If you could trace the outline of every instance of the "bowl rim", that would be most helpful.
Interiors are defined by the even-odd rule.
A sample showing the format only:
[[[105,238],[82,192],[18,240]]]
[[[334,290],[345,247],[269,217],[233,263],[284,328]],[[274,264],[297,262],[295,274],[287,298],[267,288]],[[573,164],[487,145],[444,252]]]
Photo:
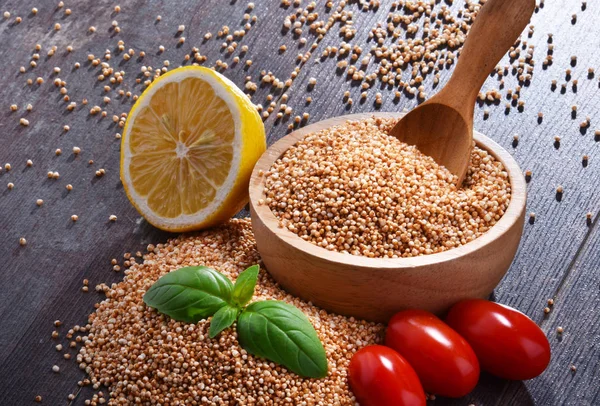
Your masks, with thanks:
[[[407,112],[373,112],[371,113],[359,113],[330,118],[298,129],[288,134],[269,147],[263,154],[255,166],[250,179],[249,193],[252,216],[258,216],[263,224],[283,243],[293,246],[297,249],[328,263],[334,263],[352,267],[379,269],[404,268],[408,269],[447,262],[474,253],[505,234],[518,221],[522,221],[526,203],[526,183],[519,165],[509,153],[497,143],[481,133],[474,131],[474,138],[476,145],[490,153],[503,164],[508,175],[511,188],[511,199],[508,207],[501,219],[483,235],[461,246],[443,252],[413,257],[391,258],[372,258],[329,250],[304,240],[296,234],[286,228],[279,228],[277,218],[267,204],[258,205],[258,201],[265,198],[264,189],[265,176],[258,173],[268,171],[276,159],[280,158],[286,150],[310,133],[325,128],[345,123],[349,120],[359,120],[373,117],[380,118],[401,118]]]

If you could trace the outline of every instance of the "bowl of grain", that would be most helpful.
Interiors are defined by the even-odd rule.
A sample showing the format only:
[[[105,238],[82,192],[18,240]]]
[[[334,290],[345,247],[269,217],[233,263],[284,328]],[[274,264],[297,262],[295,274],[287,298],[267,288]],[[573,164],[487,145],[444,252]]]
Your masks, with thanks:
[[[520,168],[507,151],[481,133],[474,132],[475,143],[468,172],[462,187],[456,187],[454,175],[417,150],[388,135],[388,131],[404,113],[368,113],[332,118],[296,130],[272,145],[262,156],[255,167],[250,182],[250,205],[252,225],[260,254],[266,268],[278,283],[291,293],[327,310],[372,321],[386,322],[396,311],[418,307],[441,315],[454,303],[465,298],[487,298],[507,271],[516,253],[523,229],[526,200],[526,185]]]

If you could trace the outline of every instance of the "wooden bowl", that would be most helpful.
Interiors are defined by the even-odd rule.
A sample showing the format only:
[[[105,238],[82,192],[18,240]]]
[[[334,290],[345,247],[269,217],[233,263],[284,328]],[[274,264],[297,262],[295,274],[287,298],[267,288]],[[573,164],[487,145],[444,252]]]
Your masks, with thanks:
[[[254,168],[250,183],[250,205],[252,224],[258,248],[267,270],[281,286],[289,292],[329,311],[372,321],[386,322],[397,311],[410,308],[424,309],[442,315],[451,305],[464,298],[487,298],[506,273],[515,255],[523,229],[526,200],[526,185],[520,168],[507,151],[482,134],[475,132],[474,138],[478,146],[502,162],[509,176],[512,189],[511,200],[505,214],[488,232],[463,246],[439,253],[416,257],[392,259],[370,258],[330,251],[306,241],[287,229],[278,227],[278,220],[266,204],[258,205],[259,199],[264,199],[264,176],[259,176],[259,171],[267,172],[275,161],[289,148],[309,133],[343,123],[350,119],[364,119],[372,116],[400,118],[404,113],[370,113],[348,115],[325,120],[294,131],[271,146],[262,156]]]

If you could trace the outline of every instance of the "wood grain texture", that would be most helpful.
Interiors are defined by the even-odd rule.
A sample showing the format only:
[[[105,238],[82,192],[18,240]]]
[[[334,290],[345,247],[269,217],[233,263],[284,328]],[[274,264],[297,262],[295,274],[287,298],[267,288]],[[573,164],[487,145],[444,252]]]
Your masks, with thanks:
[[[285,152],[308,134],[344,124],[348,120],[364,120],[373,116],[403,120],[404,113],[383,113],[379,112],[340,116],[309,125],[293,132],[280,140],[268,149],[255,166],[250,183],[250,205],[253,228],[259,251],[268,271],[284,289],[329,311],[372,321],[387,322],[397,311],[415,308],[427,310],[442,315],[452,304],[469,297],[487,298],[507,271],[515,255],[523,228],[526,199],[526,186],[521,170],[508,152],[480,133],[470,136],[470,143],[474,137],[478,147],[488,151],[501,162],[509,175],[511,187],[511,201],[503,217],[484,235],[460,247],[440,253],[410,258],[370,258],[333,252],[306,241],[288,229],[279,227],[279,220],[267,205],[259,202],[266,199],[264,175]],[[478,263],[479,269],[473,269],[472,263]]]
[[[594,130],[599,128],[600,105],[592,100],[600,99],[600,85],[598,81],[598,57],[588,50],[600,47],[600,37],[589,35],[594,29],[594,22],[600,15],[600,7],[588,4],[584,11],[580,1],[546,2],[533,15],[534,34],[523,39],[536,47],[534,54],[536,64],[531,84],[522,88],[521,94],[526,103],[522,111],[513,106],[507,113],[504,98],[500,104],[477,103],[474,128],[492,138],[511,153],[523,170],[532,170],[532,176],[528,184],[528,212],[535,212],[535,221],[527,222],[517,255],[509,271],[494,293],[495,299],[523,311],[543,326],[546,301],[560,293],[563,280],[571,274],[573,261],[591,230],[585,214],[592,211],[595,218],[600,210],[600,169],[598,163],[600,139],[594,136]],[[336,68],[336,58],[316,58],[307,64],[291,90],[288,105],[310,113],[309,123],[345,114],[369,111],[392,111],[409,110],[418,104],[418,100],[405,94],[398,99],[386,87],[378,85],[368,92],[367,100],[360,100],[361,89]],[[461,400],[437,399],[435,405],[526,405],[593,404],[597,389],[577,390],[570,388],[563,367],[553,361],[559,357],[569,358],[572,350],[566,346],[553,348],[554,355],[548,370],[539,378],[539,387],[533,388],[537,381],[508,383],[486,375],[472,394]],[[369,29],[379,22],[385,22],[389,8],[363,13],[351,5],[356,14],[357,25],[362,27],[354,41],[369,49],[373,42],[368,36]],[[439,84],[435,86],[431,77],[426,79],[424,85],[428,94],[438,91],[449,78],[451,69],[442,71]],[[561,387],[566,393],[560,402],[543,393],[550,386]],[[288,122],[275,122],[269,138],[276,139],[286,132]],[[319,56],[325,47],[339,44],[339,39],[330,33],[314,53]],[[554,63],[544,69],[541,63],[551,42],[554,46]],[[512,74],[504,77],[504,89],[514,89],[518,82]],[[499,82],[494,74],[484,85],[484,90],[499,89]],[[588,341],[598,336],[598,327],[591,327],[583,333]],[[582,131],[579,125],[587,116],[593,120],[588,131]],[[581,349],[582,357],[597,357],[588,346]],[[565,191],[561,200],[557,200],[556,189],[561,184]],[[317,78],[317,85],[309,90],[308,81],[311,76]],[[587,383],[596,376],[588,370],[587,376],[579,379]],[[382,92],[382,104],[375,103],[375,92]],[[345,91],[349,91],[354,103],[350,105],[346,103]],[[305,99],[308,94],[314,101],[306,107]],[[571,105],[577,105],[577,115],[571,115]],[[503,66],[510,62],[506,56],[499,65]],[[577,55],[577,63],[572,66],[571,58]],[[585,154],[590,156],[586,165],[582,159]],[[566,69],[573,71],[567,82]],[[597,71],[592,75],[587,75],[590,67]],[[596,268],[588,268],[584,272],[598,272]],[[555,136],[561,137],[560,143],[555,143]],[[538,120],[538,112],[543,112],[543,118]],[[576,23],[572,19],[572,14],[577,14]],[[552,80],[557,80],[557,87],[552,86]],[[577,86],[573,86],[573,78],[578,80]],[[514,142],[514,135],[518,135],[518,142]],[[456,10],[456,3],[449,8]],[[593,306],[585,305],[592,312]]]
[[[600,256],[600,223],[597,218],[592,232],[586,240],[571,265],[569,274],[562,283],[561,288],[555,297],[551,312],[542,325],[551,343],[553,357],[551,374],[547,373],[541,377],[528,383],[526,388],[540,404],[560,404],[595,405],[600,403],[600,331]],[[507,404],[522,394],[523,390],[513,392],[509,391],[500,399]],[[562,335],[557,332],[558,326],[563,328]],[[576,371],[571,371],[571,366],[575,366]]]
[[[554,298],[554,304],[550,313],[541,324],[549,339],[552,351],[552,359],[549,369],[539,377],[526,383],[516,382],[497,382],[503,389],[494,395],[485,394],[483,399],[496,399],[497,405],[510,404],[518,404],[523,399],[528,397],[536,400],[535,404],[546,405],[577,405],[588,406],[597,405],[600,401],[600,392],[597,385],[600,380],[600,314],[598,310],[600,303],[600,275],[598,271],[600,262],[600,223],[597,218],[590,226],[592,230],[571,262],[568,275],[562,280],[561,287]],[[563,328],[562,335],[557,332],[558,326]],[[570,370],[573,365],[577,370]]]
[[[146,244],[164,241],[170,236],[147,225],[127,202],[118,179],[118,143],[110,116],[128,111],[132,103],[110,92],[109,118],[89,117],[80,100],[89,98],[88,108],[102,102],[104,84],[95,80],[99,72],[85,63],[90,52],[100,57],[108,47],[113,53],[117,66],[126,72],[128,90],[139,94],[144,86],[132,83],[143,64],[160,68],[166,58],[177,67],[194,45],[208,58],[204,66],[213,66],[219,58],[231,66],[223,73],[242,88],[247,74],[256,82],[262,69],[285,80],[298,65],[301,73],[287,93],[295,114],[307,111],[311,122],[351,112],[396,111],[417,106],[417,100],[405,94],[397,100],[388,88],[373,87],[364,103],[359,102],[360,89],[336,68],[337,58],[319,58],[323,48],[340,44],[339,25],[335,25],[322,40],[305,28],[306,44],[301,47],[293,32],[282,32],[283,20],[295,10],[284,8],[275,0],[254,0],[258,22],[238,43],[249,46],[247,58],[254,60],[251,68],[233,67],[232,58],[223,51],[215,33],[224,25],[240,30],[247,3],[233,0],[118,1],[123,12],[113,15],[114,1],[65,1],[74,14],[66,18],[54,0],[40,0],[35,2],[1,1],[0,12],[10,10],[11,20],[0,20],[0,58],[4,67],[0,90],[0,164],[11,163],[12,171],[0,171],[0,358],[0,405],[31,405],[36,394],[43,395],[45,405],[64,404],[83,374],[72,361],[66,362],[54,349],[52,320],[62,319],[61,342],[68,327],[83,324],[101,295],[80,292],[83,278],[89,278],[92,292],[95,283],[119,281],[123,274],[112,272],[111,258],[122,260],[123,252],[142,250]],[[503,105],[480,104],[476,109],[474,128],[487,135],[511,152],[522,168],[534,171],[528,186],[528,211],[536,211],[536,222],[527,225],[514,264],[494,294],[499,301],[520,308],[552,333],[557,323],[565,326],[564,343],[553,342],[552,366],[538,379],[523,383],[508,383],[485,375],[473,395],[456,401],[437,399],[435,405],[575,405],[598,404],[598,336],[597,295],[598,237],[586,223],[585,212],[600,212],[600,144],[593,134],[600,113],[598,72],[588,79],[587,67],[599,69],[597,23],[600,18],[600,3],[589,1],[584,11],[579,0],[548,2],[533,16],[534,34],[525,41],[536,46],[534,57],[536,65],[531,83],[520,91],[526,103],[522,113],[514,106],[507,115]],[[382,1],[381,7],[360,12],[358,2],[349,1],[345,9],[354,12],[357,35],[350,42],[368,50],[373,44],[367,33],[378,22],[385,24],[391,1]],[[65,113],[65,104],[52,84],[52,67],[59,66],[71,96],[80,106],[75,113]],[[265,123],[270,143],[284,136],[289,119],[279,121],[272,115]],[[146,59],[122,62],[115,45],[123,38],[126,49],[146,50]],[[36,42],[44,47],[37,67],[18,74],[19,66],[28,66]],[[541,62],[547,50],[548,34],[553,32],[554,64],[544,69]],[[434,89],[431,76],[424,83],[430,95],[446,82],[452,67],[442,71],[440,82]],[[259,85],[252,102],[264,104],[272,88]],[[550,296],[558,299],[550,318],[544,321],[542,309]],[[314,42],[319,46],[305,63],[297,63],[297,54],[306,52]],[[186,24],[185,45],[177,48],[177,25]],[[46,80],[42,86],[27,86],[24,80],[41,76]],[[333,13],[318,1],[319,19],[326,19]],[[343,103],[345,89],[350,91],[355,103],[350,107]],[[593,124],[585,133],[578,125],[589,115]],[[485,90],[500,87],[494,75],[484,85]],[[123,30],[118,36],[108,30],[114,19]],[[505,77],[505,88],[515,88],[517,80],[511,75]],[[49,169],[61,172],[58,181],[45,178]],[[561,183],[565,191],[561,201],[556,200],[555,188]],[[462,2],[437,2],[436,9],[448,3],[455,12]],[[46,59],[46,53],[53,44],[60,48],[56,55]],[[578,364],[575,376],[565,369],[570,361]],[[83,149],[77,159],[69,152],[75,144]],[[93,173],[102,166],[108,173],[98,180]],[[382,106],[374,104],[374,92],[382,92]],[[17,124],[22,116],[31,122],[26,128]],[[314,88],[307,87],[310,76],[319,80]],[[26,237],[29,245],[20,248],[18,238]],[[110,213],[119,216],[115,224],[107,222]],[[210,30],[214,38],[204,43],[203,35]],[[54,363],[62,368],[58,375],[50,372]],[[9,105],[17,102],[19,111],[11,114]],[[68,56],[64,50],[69,43],[76,49]],[[91,24],[98,28],[93,36],[86,33]],[[23,110],[27,102],[35,106],[29,114]],[[571,117],[571,105],[578,105],[576,118]],[[273,92],[273,100],[279,103],[282,92]],[[70,215],[79,214],[79,222],[71,224]],[[83,64],[79,70],[71,70],[75,60]],[[582,165],[582,155],[589,154],[588,166]],[[52,30],[57,21],[63,26],[59,33]],[[519,134],[519,143],[513,148],[513,134]],[[25,168],[27,158],[34,160],[33,168]],[[11,192],[4,188],[9,181],[16,185]],[[34,204],[39,197],[46,201],[41,208]],[[19,25],[12,22],[18,14],[24,19]],[[72,183],[74,190],[66,194],[65,184]],[[166,47],[164,54],[157,54],[159,43]],[[568,83],[565,77],[566,68],[573,70]],[[288,50],[280,54],[277,48],[286,43]],[[571,55],[578,55],[576,66],[571,66]],[[64,150],[62,156],[54,156],[56,147]],[[554,136],[562,137],[557,149],[554,144]],[[37,16],[29,15],[33,6],[39,9]],[[550,80],[556,79],[559,85],[553,91]],[[83,405],[83,395],[73,403]],[[538,111],[545,113],[538,124]],[[63,134],[65,123],[72,129]]]
[[[258,19],[246,35],[238,41],[238,50],[229,56],[221,46],[224,39],[217,39],[217,32],[227,25],[232,32],[243,27],[247,4],[233,1],[121,1],[121,13],[114,14],[114,1],[67,1],[64,9],[56,9],[57,0],[37,1],[38,15],[30,15],[31,3],[12,1],[2,2],[2,12],[9,9],[13,17],[8,21],[0,20],[0,54],[6,72],[0,90],[0,163],[11,163],[12,171],[0,170],[0,255],[3,259],[0,274],[0,321],[0,404],[28,404],[39,393],[48,405],[64,403],[69,393],[74,393],[83,374],[73,361],[65,361],[53,347],[60,342],[66,347],[65,333],[73,324],[85,325],[88,315],[103,297],[93,291],[96,283],[118,281],[123,275],[112,271],[111,258],[117,258],[122,265],[124,252],[143,250],[147,244],[164,241],[171,236],[148,225],[128,202],[119,179],[119,141],[114,136],[119,130],[110,117],[129,110],[133,102],[112,92],[104,93],[103,86],[108,83],[96,81],[100,71],[86,60],[89,53],[102,57],[107,48],[113,53],[112,65],[126,72],[125,89],[139,95],[144,86],[133,82],[143,65],[161,68],[166,59],[174,66],[185,63],[184,57],[196,45],[208,59],[203,66],[213,66],[219,59],[230,64],[225,75],[243,89],[246,75],[257,83],[261,69],[285,80],[297,65],[297,53],[307,49],[317,36],[306,29],[307,45],[301,46],[291,32],[281,33],[285,17],[294,12],[293,8],[282,8],[270,1],[255,2]],[[71,99],[79,104],[75,112],[70,113],[52,82],[57,76],[66,81]],[[146,58],[124,61],[116,48],[119,39],[125,40],[125,49],[145,50]],[[105,106],[102,98],[107,94],[113,99],[106,107],[108,117],[91,116],[88,112],[93,105]],[[251,97],[255,103],[264,103],[272,87],[260,85]],[[31,70],[29,63],[36,43],[42,44],[38,66]],[[63,321],[60,340],[50,339],[55,319]],[[245,44],[249,50],[235,69],[232,61]],[[178,46],[177,28],[181,23],[186,26],[184,45]],[[46,81],[42,85],[26,86],[26,79],[40,76]],[[90,292],[83,294],[80,290],[84,277],[90,280]],[[46,173],[51,170],[60,172],[59,180],[47,180]],[[114,19],[123,30],[117,35],[110,29]],[[58,46],[57,54],[47,59],[46,54],[52,45]],[[71,152],[72,146],[79,146],[82,151],[76,158]],[[29,119],[30,127],[19,126],[20,117]],[[95,170],[106,168],[106,176],[96,178]],[[321,4],[317,9],[324,19],[329,14]],[[286,43],[289,51],[280,54],[277,48]],[[11,22],[17,16],[22,16],[24,21],[17,25]],[[50,368],[58,364],[62,371],[55,375]],[[19,104],[18,112],[10,112],[11,103]],[[19,245],[20,237],[28,239],[26,248]],[[247,69],[241,64],[252,58],[252,66]],[[59,75],[51,73],[55,65],[62,69]],[[74,213],[80,218],[75,224],[69,219]],[[119,219],[113,224],[108,219],[112,213]],[[20,65],[28,67],[25,74],[18,73]],[[33,159],[33,167],[26,168],[26,159]],[[204,34],[212,32],[213,38],[205,42]],[[30,113],[25,112],[26,103],[34,105]],[[14,182],[14,190],[5,189],[8,182]],[[42,207],[35,206],[38,198],[45,200]],[[66,48],[70,43],[75,50],[68,55]],[[87,31],[92,24],[97,30],[93,35]],[[73,10],[69,17],[63,15],[67,7]],[[56,33],[53,28],[57,21],[62,29]],[[62,148],[62,155],[55,156],[55,148]],[[73,190],[67,193],[65,185],[73,184]],[[81,69],[73,69],[74,62],[80,62]],[[81,104],[83,98],[90,100],[86,107]],[[71,126],[68,132],[63,131],[64,124]],[[158,49],[161,44],[166,48],[161,54]]]

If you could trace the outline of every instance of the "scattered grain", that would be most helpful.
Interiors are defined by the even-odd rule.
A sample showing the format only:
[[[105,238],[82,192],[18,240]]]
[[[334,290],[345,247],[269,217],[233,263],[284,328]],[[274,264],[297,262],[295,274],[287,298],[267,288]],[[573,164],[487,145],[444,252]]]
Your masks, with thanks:
[[[254,300],[270,299],[283,300],[296,306],[305,313],[316,329],[326,349],[330,373],[320,380],[303,379],[279,366],[246,353],[239,345],[235,329],[226,329],[215,339],[208,338],[208,320],[189,324],[175,321],[144,305],[142,295],[163,274],[184,266],[200,264],[213,267],[233,280],[246,267],[259,261],[249,219],[240,220],[234,219],[223,226],[194,236],[180,237],[156,246],[149,245],[144,263],[132,263],[123,281],[112,286],[98,285],[96,290],[103,291],[110,299],[98,304],[96,312],[90,315],[89,334],[76,357],[80,367],[88,372],[93,385],[107,384],[112,399],[133,399],[143,396],[146,403],[163,403],[168,398],[171,403],[196,403],[196,399],[206,399],[203,403],[227,404],[224,394],[242,404],[274,401],[277,392],[282,394],[281,403],[292,404],[354,404],[355,400],[348,388],[346,372],[352,354],[363,346],[380,342],[383,325],[358,320],[326,312],[286,293],[275,282],[263,269],[260,273]],[[140,385],[134,383],[140,374],[157,377],[158,381],[151,380]],[[176,370],[181,380],[164,382],[174,376]],[[127,369],[120,368],[126,362]]]

